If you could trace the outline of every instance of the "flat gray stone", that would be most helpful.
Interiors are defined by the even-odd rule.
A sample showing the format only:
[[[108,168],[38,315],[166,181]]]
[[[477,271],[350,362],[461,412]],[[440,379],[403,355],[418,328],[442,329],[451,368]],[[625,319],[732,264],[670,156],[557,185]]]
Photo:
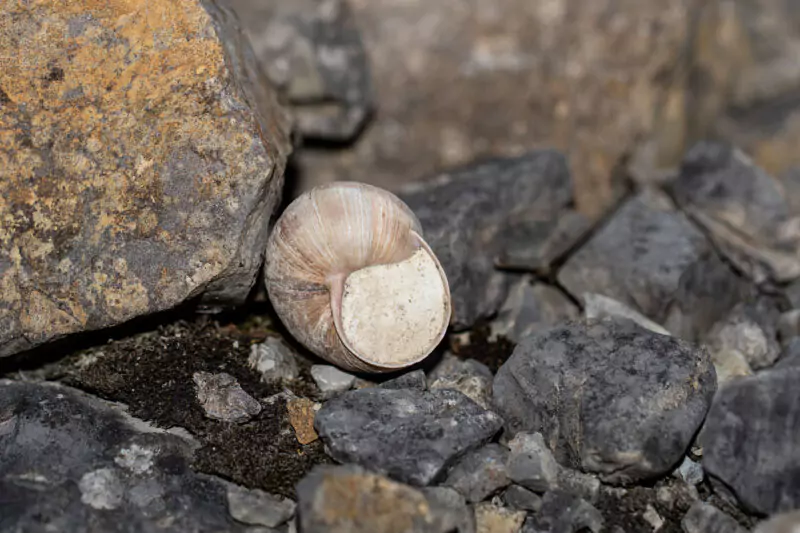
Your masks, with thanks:
[[[399,481],[417,486],[424,486],[439,480],[451,466],[465,454],[486,444],[502,427],[502,421],[498,414],[484,409],[459,391],[447,390],[422,391],[411,389],[399,389],[366,388],[346,392],[324,403],[315,418],[315,427],[332,457],[342,463],[353,463],[384,474]]]
[[[646,479],[667,473],[685,454],[708,409],[716,389],[714,368],[707,353],[677,338],[656,334],[626,319],[607,319],[600,321],[567,323],[527,337],[498,371],[493,384],[493,407],[504,418],[509,438],[520,432],[540,432],[561,465],[597,474],[606,482],[625,482]]]
[[[506,486],[512,481],[508,477],[506,464],[508,459],[508,450],[497,444],[492,443],[467,454],[449,471],[446,479],[442,484],[456,490],[465,497],[468,502],[473,503],[482,501],[493,495]]]
[[[703,447],[703,466],[708,475],[730,489],[745,509],[765,514],[787,511],[800,507],[800,440],[800,397],[797,392],[797,386],[800,381],[800,368],[787,367],[762,372],[754,376],[741,378],[728,384],[720,389],[708,414],[700,440]]]

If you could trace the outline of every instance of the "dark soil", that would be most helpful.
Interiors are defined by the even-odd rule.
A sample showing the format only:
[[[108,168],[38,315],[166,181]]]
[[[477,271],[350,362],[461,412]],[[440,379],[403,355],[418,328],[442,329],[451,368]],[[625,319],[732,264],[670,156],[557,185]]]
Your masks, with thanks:
[[[128,405],[131,415],[163,428],[180,427],[189,431],[202,445],[195,455],[194,468],[200,472],[217,475],[243,485],[295,498],[294,486],[315,464],[332,462],[324,453],[321,440],[305,446],[298,443],[289,422],[283,398],[271,403],[262,401],[263,409],[258,416],[242,425],[208,419],[197,400],[192,376],[196,371],[225,372],[235,377],[243,389],[256,399],[262,400],[284,390],[281,385],[262,383],[258,374],[247,365],[251,344],[263,340],[265,331],[231,325],[222,328],[217,322],[199,319],[191,322],[180,322],[143,334],[87,350],[70,358],[65,363],[60,381],[104,398]],[[313,398],[316,390],[305,366],[300,380],[286,387],[299,396]]]
[[[491,326],[487,323],[482,323],[475,326],[469,333],[468,338],[468,342],[462,344],[454,340],[451,344],[451,348],[454,354],[460,358],[465,359],[474,359],[484,364],[495,374],[502,364],[511,356],[516,345],[511,341],[503,336],[498,336],[497,340],[493,341],[489,341],[491,334]]]

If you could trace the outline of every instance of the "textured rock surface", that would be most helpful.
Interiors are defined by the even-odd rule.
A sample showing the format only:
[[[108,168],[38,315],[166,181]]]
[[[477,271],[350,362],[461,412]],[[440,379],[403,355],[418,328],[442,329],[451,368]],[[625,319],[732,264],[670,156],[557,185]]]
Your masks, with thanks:
[[[675,338],[656,334],[630,321],[619,319],[609,319],[598,322],[564,324],[530,336],[517,346],[513,354],[497,373],[493,387],[493,406],[503,418],[510,435],[523,431],[541,433],[561,464],[597,473],[610,482],[634,481],[665,473],[681,459],[704,418],[716,389],[714,369],[707,353]]]
[[[742,303],[733,308],[727,316],[713,326],[704,340],[718,369],[725,366],[727,359],[744,360],[750,369],[757,370],[772,366],[779,357],[781,349],[777,339],[776,326],[780,317],[778,309],[766,298],[753,303]]]
[[[476,533],[518,533],[525,519],[526,514],[524,512],[499,506],[489,502],[483,502],[476,505],[474,509],[476,526]]]
[[[154,531],[177,532],[194,531],[245,532],[250,530],[229,515],[226,503],[226,486],[216,478],[195,474],[189,467],[194,445],[176,434],[156,429],[125,415],[121,409],[68,388],[51,384],[36,384],[0,380],[0,495],[13,495],[13,499],[3,498],[0,526],[1,531],[78,531],[137,532]]]
[[[493,378],[491,370],[485,365],[473,359],[461,359],[450,354],[445,354],[439,364],[432,370],[428,380],[430,390],[445,389],[456,390],[462,393],[484,408],[488,408],[490,403]]]
[[[738,279],[718,258],[701,232],[681,213],[676,210],[666,195],[652,190],[645,190],[626,202],[590,240],[568,259],[558,276],[559,281],[574,297],[581,299],[585,293],[596,293],[623,303],[661,325],[674,334],[691,340],[718,320],[743,297],[745,291]]]
[[[760,283],[768,279],[783,282],[794,280],[800,275],[800,212],[793,209],[786,190],[779,181],[759,168],[741,151],[726,143],[702,142],[692,147],[684,158],[679,177],[673,185],[674,196],[681,207],[702,225],[728,258],[755,281]]]
[[[595,533],[603,531],[604,520],[600,512],[587,502],[578,497],[561,491],[550,491],[543,497],[541,509],[533,516],[527,520],[523,529],[523,533],[574,533],[585,530]]]
[[[649,319],[640,313],[621,303],[613,299],[602,295],[591,293],[585,293],[581,296],[584,303],[584,316],[588,319],[596,320],[600,319],[617,317],[634,321],[641,326],[654,332],[664,335],[670,335],[670,332],[658,324]]]
[[[518,485],[512,485],[504,491],[502,498],[505,504],[512,508],[519,510],[531,512],[537,512],[541,509],[542,501],[541,497],[533,492],[525,488]]]
[[[701,502],[697,502],[688,510],[681,523],[683,529],[685,533],[746,533],[746,530],[742,527],[731,517],[715,507],[713,505]]]
[[[288,150],[287,122],[269,86],[254,68],[252,55],[230,19],[209,4],[208,13],[198,0],[171,0],[154,5],[145,1],[102,3],[80,0],[67,3],[35,3],[3,2],[0,39],[0,220],[0,357],[76,332],[97,329],[170,308],[202,293],[208,306],[242,302],[253,286],[263,253],[269,218],[280,197]]]
[[[464,496],[468,502],[473,503],[482,501],[500,490],[510,483],[507,473],[506,463],[508,459],[508,450],[497,444],[491,443],[464,456],[449,472],[443,485],[451,487]]]
[[[313,365],[310,370],[313,379],[320,391],[325,396],[331,396],[347,390],[353,385],[355,378],[352,374],[346,373],[331,365]]]
[[[464,519],[460,512],[434,498],[429,499],[419,490],[352,465],[317,467],[301,480],[297,487],[298,498],[299,528],[304,533],[374,533],[378,531],[388,533],[448,533]]]
[[[357,27],[348,4],[342,0],[286,0],[265,2],[253,0],[227,0],[239,17],[260,64],[272,82],[285,96],[291,105],[297,129],[306,137],[331,141],[346,141],[359,131],[373,106],[369,64]]]
[[[422,183],[407,187],[400,195],[420,219],[426,240],[438,257],[447,276],[453,300],[454,324],[457,328],[469,327],[478,319],[492,315],[506,297],[507,282],[503,276],[487,282],[494,270],[496,261],[512,240],[510,236],[515,225],[524,222],[526,217],[535,216],[542,225],[555,225],[560,218],[570,211],[568,207],[572,199],[571,180],[565,158],[556,151],[532,151],[516,158],[498,159],[464,167],[429,179]]]
[[[800,375],[800,368],[783,368],[775,371],[765,371],[756,376],[741,378],[721,388],[709,412],[701,437],[703,448],[703,466],[708,474],[732,490],[747,509],[766,514],[791,510],[800,506],[800,448],[796,445],[800,437],[800,404],[797,393],[797,385]]]
[[[206,372],[196,372],[193,376],[193,380],[196,386],[198,401],[203,408],[207,417],[214,419],[235,422],[244,422],[259,414],[261,410],[260,403],[244,391],[233,376],[226,373],[213,374]]]
[[[600,213],[617,194],[610,178],[621,157],[662,122],[674,129],[684,120],[683,93],[673,94],[672,85],[680,73],[674,71],[688,36],[690,1],[675,1],[666,6],[627,0],[623,2],[568,0],[534,3],[523,0],[503,0],[488,4],[481,0],[445,0],[434,3],[423,0],[357,0],[350,2],[369,54],[379,103],[375,121],[352,149],[332,154],[329,150],[302,154],[302,166],[311,180],[355,179],[390,186],[486,156],[517,155],[533,147],[555,147],[570,155],[570,166],[575,173],[578,206],[587,214]],[[661,158],[683,147],[661,132],[654,155]]]
[[[508,459],[508,475],[512,481],[534,491],[542,493],[556,487],[558,476],[559,467],[550,449],[546,446],[540,433],[528,433],[520,432],[515,435],[508,444],[510,452]]]
[[[347,392],[325,403],[316,416],[315,428],[324,441],[333,458],[342,463],[355,463],[405,483],[424,486],[436,480],[464,454],[483,445],[501,429],[502,421],[494,412],[485,410],[460,392],[450,390],[422,391],[411,389],[392,389],[369,388]]]
[[[511,285],[508,296],[491,323],[492,336],[496,337],[501,335],[516,343],[529,333],[554,325],[559,322],[577,318],[579,313],[577,307],[559,290],[551,286],[532,281],[529,276],[523,276]]]
[[[395,378],[386,381],[378,385],[382,388],[395,389],[408,389],[427,390],[427,378],[424,371],[419,369],[409,372],[407,372]]]
[[[292,349],[280,338],[270,336],[264,342],[252,345],[248,364],[262,376],[262,380],[269,382],[284,380],[291,380],[297,378],[299,374],[298,362]]]
[[[276,496],[257,489],[251,489],[228,483],[227,488],[227,505],[231,516],[238,521],[248,524],[270,527],[277,527],[287,522],[295,515],[296,503],[290,499]]]

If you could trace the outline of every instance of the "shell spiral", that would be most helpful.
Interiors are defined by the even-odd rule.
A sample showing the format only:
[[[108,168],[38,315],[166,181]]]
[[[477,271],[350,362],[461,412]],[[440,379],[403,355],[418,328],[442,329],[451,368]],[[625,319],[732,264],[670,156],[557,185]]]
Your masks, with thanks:
[[[295,199],[280,216],[270,235],[266,249],[265,280],[270,300],[278,316],[295,339],[321,358],[350,371],[383,372],[409,366],[425,358],[443,338],[450,320],[450,294],[446,277],[437,259],[423,239],[421,226],[416,216],[398,197],[380,188],[357,182],[336,182],[311,189]]]

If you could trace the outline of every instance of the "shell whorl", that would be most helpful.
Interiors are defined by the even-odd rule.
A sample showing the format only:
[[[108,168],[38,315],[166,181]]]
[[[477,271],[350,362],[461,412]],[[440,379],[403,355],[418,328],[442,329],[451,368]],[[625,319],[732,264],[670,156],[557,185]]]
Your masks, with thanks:
[[[347,369],[355,371],[386,371],[388,367],[377,365],[359,358],[346,346],[337,330],[331,305],[331,290],[352,273],[370,266],[391,264],[407,259],[422,246],[430,252],[424,243],[420,223],[411,210],[395,196],[374,186],[353,182],[336,182],[310,190],[292,202],[282,214],[271,233],[267,247],[265,270],[266,284],[270,299],[280,319],[295,338],[317,355]]]

